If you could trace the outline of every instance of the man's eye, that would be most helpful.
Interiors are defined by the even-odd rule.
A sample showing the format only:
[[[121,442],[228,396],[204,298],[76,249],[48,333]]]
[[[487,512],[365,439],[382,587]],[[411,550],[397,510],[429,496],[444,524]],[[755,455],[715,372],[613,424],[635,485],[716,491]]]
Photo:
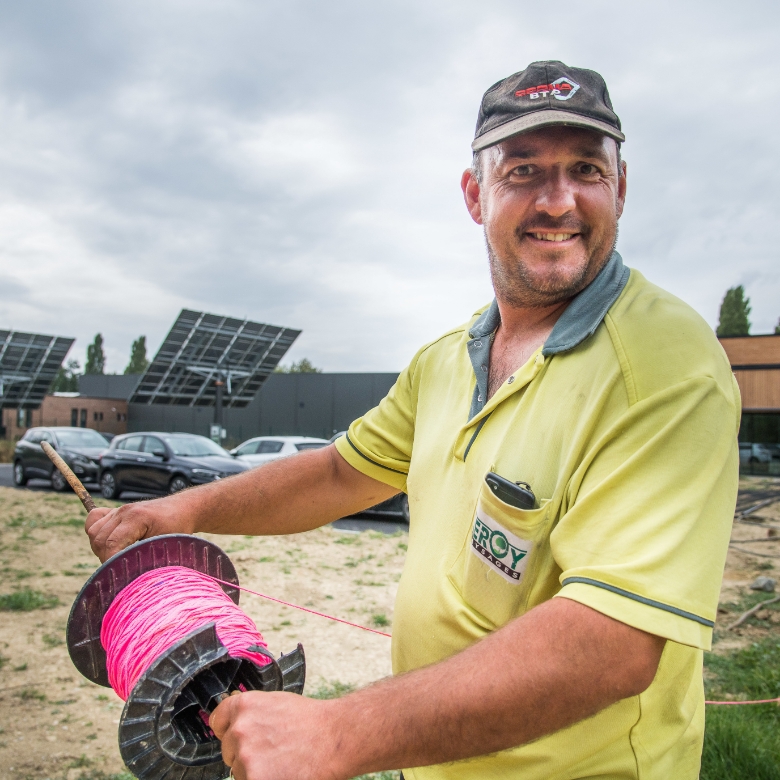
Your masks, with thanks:
[[[517,175],[522,176],[527,176],[533,174],[533,166],[529,165],[523,165],[515,168],[513,172]]]
[[[584,175],[593,175],[598,173],[598,169],[595,165],[591,164],[584,163],[579,166],[579,172]]]

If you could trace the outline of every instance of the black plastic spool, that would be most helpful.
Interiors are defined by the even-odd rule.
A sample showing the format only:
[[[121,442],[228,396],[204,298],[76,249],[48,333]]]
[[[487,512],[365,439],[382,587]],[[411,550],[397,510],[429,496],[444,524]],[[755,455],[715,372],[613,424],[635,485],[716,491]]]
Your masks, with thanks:
[[[156,660],[138,681],[124,706],[119,725],[119,746],[123,761],[139,780],[221,780],[229,775],[229,769],[222,760],[220,744],[201,717],[201,710],[210,713],[224,694],[237,690],[286,691],[302,694],[305,680],[305,659],[302,646],[277,660],[261,647],[250,648],[267,656],[271,662],[262,668],[245,659],[232,659],[217,637],[215,625],[211,623],[187,635]],[[168,566],[184,566],[236,585],[238,578],[232,562],[219,547],[198,537],[176,534],[156,537],[136,543],[112,557],[94,572],[82,588],[71,609],[67,630],[67,644],[72,661],[81,674],[93,682],[109,687],[105,652],[100,641],[102,620],[117,594],[133,580],[150,570]],[[237,588],[222,584],[223,591],[238,605],[240,592]]]

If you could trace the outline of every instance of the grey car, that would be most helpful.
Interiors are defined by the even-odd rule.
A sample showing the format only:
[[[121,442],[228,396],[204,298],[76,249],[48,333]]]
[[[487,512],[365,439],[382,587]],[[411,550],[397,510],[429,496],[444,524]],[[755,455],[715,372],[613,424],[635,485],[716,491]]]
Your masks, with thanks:
[[[48,479],[56,491],[65,491],[69,487],[67,482],[42,450],[41,442],[47,441],[66,462],[82,482],[97,482],[100,456],[108,449],[108,442],[101,434],[94,430],[86,428],[53,426],[30,428],[16,445],[13,458],[13,473],[14,481],[17,486],[24,486],[29,479]]]

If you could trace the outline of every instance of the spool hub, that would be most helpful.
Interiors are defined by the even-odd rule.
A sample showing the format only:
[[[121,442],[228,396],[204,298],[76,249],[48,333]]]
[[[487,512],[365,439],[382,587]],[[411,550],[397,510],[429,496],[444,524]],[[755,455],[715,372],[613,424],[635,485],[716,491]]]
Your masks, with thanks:
[[[211,623],[188,634],[157,659],[139,679],[125,705],[119,724],[120,754],[128,767],[139,780],[221,780],[229,775],[229,769],[222,761],[220,744],[207,724],[207,717],[224,695],[235,690],[286,691],[302,694],[305,680],[305,659],[302,646],[277,660],[261,647],[249,648],[268,657],[269,664],[260,667],[248,660],[231,658],[217,636],[215,624]],[[106,561],[88,580],[75,600],[68,620],[67,639],[70,656],[78,670],[92,682],[109,687],[105,652],[100,641],[101,622],[117,594],[133,580],[150,570],[167,566],[185,566],[238,586],[238,578],[232,563],[224,552],[212,543],[194,536],[176,534],[156,537],[136,543]],[[228,585],[220,585],[229,597],[238,605],[240,590]]]

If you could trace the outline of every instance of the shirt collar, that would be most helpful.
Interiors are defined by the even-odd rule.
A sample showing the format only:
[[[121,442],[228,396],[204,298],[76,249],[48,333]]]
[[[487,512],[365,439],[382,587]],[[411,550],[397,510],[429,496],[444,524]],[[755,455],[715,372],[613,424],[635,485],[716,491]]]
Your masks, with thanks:
[[[631,270],[625,266],[619,253],[615,251],[594,280],[573,299],[556,323],[543,348],[542,354],[548,356],[571,350],[595,332],[627,283]],[[500,324],[500,313],[495,298],[489,307],[478,317],[469,330],[470,339],[481,338],[493,334]]]

